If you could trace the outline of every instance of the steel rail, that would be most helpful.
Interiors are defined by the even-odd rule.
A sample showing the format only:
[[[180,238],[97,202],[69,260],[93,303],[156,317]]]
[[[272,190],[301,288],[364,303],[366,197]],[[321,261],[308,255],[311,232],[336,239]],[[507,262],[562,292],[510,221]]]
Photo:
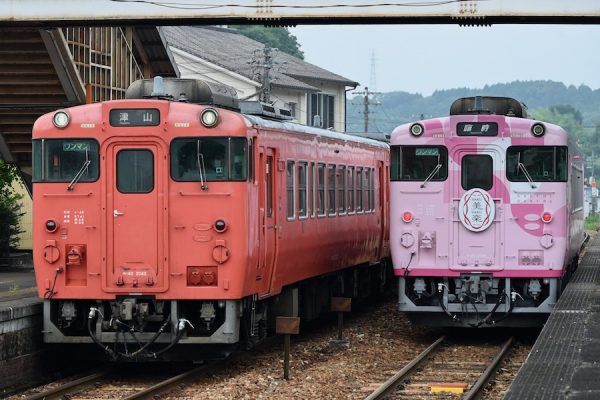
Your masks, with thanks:
[[[489,365],[476,382],[464,396],[461,400],[472,400],[477,398],[481,394],[481,390],[483,389],[494,373],[497,369],[500,362],[504,357],[510,348],[511,348],[514,341],[514,337],[510,337],[505,343],[501,349],[496,355]]]
[[[395,375],[385,382],[364,400],[377,400],[382,399],[390,394],[401,382],[402,378],[403,378],[413,371],[413,369],[423,361],[434,350],[445,340],[445,336],[441,336],[432,344],[398,372]]]
[[[74,394],[83,391],[87,385],[91,385],[91,382],[99,378],[102,378],[109,374],[109,370],[105,369],[62,385],[52,389],[27,397],[27,400],[36,400],[43,399],[47,400],[54,399],[61,399],[65,396]]]
[[[154,396],[170,389],[171,386],[176,384],[188,378],[189,377],[204,371],[210,366],[215,366],[209,363],[169,378],[147,388],[128,396],[123,398],[122,400],[135,400],[140,399],[153,398]]]

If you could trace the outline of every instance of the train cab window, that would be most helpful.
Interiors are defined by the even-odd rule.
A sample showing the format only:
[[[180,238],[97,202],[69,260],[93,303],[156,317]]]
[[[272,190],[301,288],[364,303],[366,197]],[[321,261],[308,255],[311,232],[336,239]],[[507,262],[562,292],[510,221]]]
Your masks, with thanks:
[[[243,181],[247,179],[248,173],[248,146],[246,138],[232,137],[191,137],[175,139],[171,145],[171,176],[173,180],[186,182],[197,181]]]
[[[116,165],[117,173],[117,188],[120,193],[149,193],[153,191],[154,187],[154,155],[150,150],[144,149],[126,149],[118,152]]]
[[[287,216],[288,220],[294,219],[295,215],[294,189],[295,183],[295,178],[294,174],[295,166],[295,161],[287,161],[286,177],[287,199]]]
[[[95,182],[99,177],[99,145],[97,141],[90,139],[34,139],[33,144],[33,182],[70,182],[80,174],[78,182]]]
[[[318,199],[317,203],[318,209],[318,216],[325,216],[325,164],[319,162],[317,170],[317,193]]]
[[[469,190],[473,188],[480,188],[484,190],[488,190],[492,188],[493,182],[493,160],[491,156],[483,154],[485,155],[467,155],[463,156],[461,164],[461,184],[463,189]]]
[[[532,182],[563,182],[567,181],[567,164],[568,154],[566,146],[512,146],[507,149],[506,158],[506,172],[508,180],[514,182],[527,182],[530,178]]]
[[[297,182],[298,182],[297,188],[298,192],[298,214],[300,218],[305,218],[308,216],[307,201],[307,169],[308,162],[298,162],[298,167],[297,174],[298,178]]]
[[[419,181],[423,182],[429,178],[428,181],[446,181],[448,174],[448,152],[445,146],[391,146],[391,181]]]
[[[336,214],[336,165],[332,164],[328,164],[328,177],[327,175],[328,182],[328,215],[332,216]]]
[[[338,168],[338,172],[337,176],[338,180],[338,214],[346,214],[346,208],[345,204],[346,196],[345,190],[346,186],[346,167],[341,164]]]
[[[361,167],[357,167],[356,184],[356,212],[362,212],[363,210],[363,168]]]
[[[354,213],[354,200],[355,196],[354,189],[354,167],[352,166],[348,166],[347,169],[347,178],[348,194],[347,201],[348,205],[347,206],[347,210],[348,214],[353,213]]]

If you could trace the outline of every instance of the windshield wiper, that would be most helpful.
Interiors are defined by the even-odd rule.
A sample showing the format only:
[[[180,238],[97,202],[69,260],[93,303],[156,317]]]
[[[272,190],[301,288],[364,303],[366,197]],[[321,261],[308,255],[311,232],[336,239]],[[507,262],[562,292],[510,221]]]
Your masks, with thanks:
[[[77,183],[81,178],[84,172],[86,172],[91,162],[91,161],[88,156],[88,151],[86,148],[85,153],[85,158],[86,158],[84,163],[67,187],[67,191],[72,191],[74,187],[75,183]]]
[[[208,189],[208,187],[206,183],[206,172],[204,164],[204,157],[200,150],[201,144],[200,140],[197,140],[197,165],[200,178],[201,188],[203,191]]]
[[[432,171],[427,177],[424,182],[419,186],[422,188],[424,188],[427,183],[435,176],[437,172],[441,169],[442,165],[441,163],[438,163],[434,169]]]
[[[522,170],[524,172],[523,173],[530,184],[531,186],[531,188],[535,188],[535,186],[531,177],[527,169],[524,164],[520,161],[521,155],[520,151],[518,154],[517,163],[517,168]]]

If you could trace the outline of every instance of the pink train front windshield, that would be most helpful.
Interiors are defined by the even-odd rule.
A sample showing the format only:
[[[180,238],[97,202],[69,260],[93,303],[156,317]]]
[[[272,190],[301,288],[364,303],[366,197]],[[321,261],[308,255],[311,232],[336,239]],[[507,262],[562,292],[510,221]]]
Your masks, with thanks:
[[[528,119],[495,115],[454,115],[419,122],[424,132],[418,137],[411,130],[412,124],[401,125],[392,132],[391,230],[390,235],[395,275],[405,276],[407,266],[411,276],[454,277],[473,272],[491,273],[495,277],[560,277],[567,262],[575,255],[583,238],[583,164],[580,153],[570,144],[567,133],[558,126]],[[535,123],[546,130],[540,137],[532,133]]]

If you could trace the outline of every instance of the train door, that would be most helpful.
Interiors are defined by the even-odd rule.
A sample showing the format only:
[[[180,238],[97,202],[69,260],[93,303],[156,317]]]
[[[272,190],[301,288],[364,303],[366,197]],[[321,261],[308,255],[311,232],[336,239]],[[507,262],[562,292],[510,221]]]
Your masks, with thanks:
[[[378,169],[379,191],[377,201],[378,205],[377,209],[380,241],[378,260],[387,255],[388,229],[387,223],[388,219],[388,188],[385,184],[387,174],[389,174],[388,166],[387,168],[382,161],[378,161]]]
[[[165,178],[161,172],[164,165],[163,156],[164,152],[159,143],[117,143],[109,145],[107,152],[107,192],[106,215],[107,220],[106,253],[106,285],[108,291],[147,292],[154,292],[167,290],[165,250],[166,246],[163,230],[166,221]]]
[[[261,147],[259,153],[259,214],[260,218],[259,225],[260,230],[259,262],[257,276],[260,297],[266,295],[270,292],[270,287],[274,264],[276,256],[277,242],[276,207],[274,206],[276,195],[276,172],[275,149]]]
[[[458,164],[456,172],[451,175],[453,191],[453,243],[452,247],[453,261],[450,268],[455,270],[468,271],[497,271],[503,269],[503,237],[502,214],[503,210],[501,178],[497,175],[502,169],[503,160],[499,151],[489,148],[483,150],[475,148],[455,148],[451,158]]]

